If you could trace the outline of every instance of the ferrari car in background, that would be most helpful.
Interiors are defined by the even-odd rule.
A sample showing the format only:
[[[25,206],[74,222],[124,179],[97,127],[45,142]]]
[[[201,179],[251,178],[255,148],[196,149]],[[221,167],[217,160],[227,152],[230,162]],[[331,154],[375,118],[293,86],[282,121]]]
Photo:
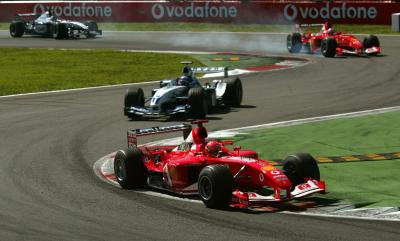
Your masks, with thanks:
[[[362,41],[353,35],[334,31],[328,22],[324,24],[302,24],[296,25],[296,32],[292,33],[287,36],[287,48],[290,53],[298,53],[302,51],[313,54],[321,53],[324,57],[330,57],[346,55],[366,56],[379,54],[381,51],[380,43],[378,37],[371,35],[367,37]],[[301,27],[318,27],[322,25],[322,29],[319,33],[302,32]]]
[[[150,97],[145,98],[142,88],[133,87],[128,89],[124,98],[124,115],[128,116],[131,120],[144,116],[170,116],[178,114],[187,114],[191,117],[196,118],[204,118],[210,109],[216,107],[225,106],[229,107],[240,106],[242,99],[243,92],[242,85],[240,78],[228,78],[228,69],[225,67],[198,67],[190,68],[192,62],[188,61],[180,62],[185,65],[182,72],[182,76],[171,80],[161,80],[158,88],[152,90]],[[196,73],[224,73],[224,79],[215,80],[202,86],[197,79]]]
[[[75,21],[64,20],[59,18],[51,13],[51,11],[47,11],[42,14],[26,13],[28,14],[17,14],[15,20],[12,21],[9,28],[10,34],[13,37],[18,38],[24,35],[33,35],[45,37],[52,37],[56,39],[79,38],[94,38],[98,35],[102,35],[102,30],[99,30],[96,22],[92,21],[79,22]]]
[[[223,208],[228,206],[244,208],[260,207],[272,202],[281,202],[299,198],[316,193],[325,193],[325,182],[320,180],[320,174],[318,166],[314,158],[306,153],[289,155],[285,160],[285,164],[281,170],[258,158],[258,154],[251,150],[243,150],[238,146],[228,150],[227,145],[233,145],[232,141],[209,140],[206,128],[202,125],[208,120],[196,120],[191,123],[197,125],[194,129],[190,124],[185,124],[130,130],[127,134],[129,148],[117,151],[114,160],[114,171],[117,181],[123,189],[140,188],[150,188],[172,193],[176,195],[188,196],[193,195],[198,196],[208,208]],[[184,141],[178,145],[138,145],[138,137],[183,131]]]

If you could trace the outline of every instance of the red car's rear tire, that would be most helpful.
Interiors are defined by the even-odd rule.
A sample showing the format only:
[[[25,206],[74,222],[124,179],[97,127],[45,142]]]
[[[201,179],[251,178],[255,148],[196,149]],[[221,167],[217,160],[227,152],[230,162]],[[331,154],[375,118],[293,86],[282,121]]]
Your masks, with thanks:
[[[301,50],[303,46],[301,39],[301,34],[299,33],[292,33],[294,34],[289,34],[287,37],[287,48],[290,53],[299,53]]]
[[[147,169],[144,164],[142,160],[142,153],[135,147],[131,147],[131,148],[123,150],[118,151],[114,159],[114,173],[116,178],[118,182],[122,188],[127,189],[142,187],[146,184],[147,174]]]

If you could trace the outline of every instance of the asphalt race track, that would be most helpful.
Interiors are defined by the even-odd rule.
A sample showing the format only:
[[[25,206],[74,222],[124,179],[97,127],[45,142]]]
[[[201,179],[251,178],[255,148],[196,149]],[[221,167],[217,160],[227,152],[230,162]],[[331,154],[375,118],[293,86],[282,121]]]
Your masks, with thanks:
[[[126,146],[126,129],[137,127],[146,127],[166,124],[164,120],[130,122],[122,114],[123,97],[126,87],[111,87],[111,88],[0,98],[0,208],[0,240],[105,240],[323,240],[349,240],[353,241],[400,240],[400,222],[390,222],[314,217],[267,212],[247,212],[235,210],[224,211],[207,209],[202,204],[165,199],[116,188],[101,181],[93,174],[92,165],[98,158]],[[301,68],[242,76],[244,91],[243,106],[210,115],[209,131],[287,120],[400,105],[400,37],[380,37],[384,53],[379,57],[368,58],[350,57],[329,59],[304,55],[313,62]],[[194,51],[230,51],[288,55],[284,49],[285,36],[277,34],[251,34],[165,33],[105,32],[103,37],[92,40],[57,41],[52,39],[29,38],[11,39],[6,31],[0,31],[0,47],[104,48]],[[156,84],[143,85],[146,94]]]

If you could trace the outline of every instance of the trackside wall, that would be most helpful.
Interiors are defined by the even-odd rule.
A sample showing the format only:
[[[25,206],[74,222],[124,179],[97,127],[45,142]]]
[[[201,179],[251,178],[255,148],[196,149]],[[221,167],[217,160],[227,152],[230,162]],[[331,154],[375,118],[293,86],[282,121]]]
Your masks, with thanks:
[[[179,22],[184,21],[191,22],[246,23],[271,24],[313,23],[322,22],[327,19],[335,23],[373,24],[390,25],[392,13],[400,12],[400,3],[336,2],[284,2],[280,3],[272,2],[166,2],[149,1],[143,2],[124,1],[120,2],[116,1],[73,1],[43,2],[37,1],[19,2],[21,1],[9,2],[0,1],[0,21],[5,22],[11,21],[17,13],[41,13],[48,7],[52,7],[55,14],[63,18],[77,20],[90,19],[102,22]]]

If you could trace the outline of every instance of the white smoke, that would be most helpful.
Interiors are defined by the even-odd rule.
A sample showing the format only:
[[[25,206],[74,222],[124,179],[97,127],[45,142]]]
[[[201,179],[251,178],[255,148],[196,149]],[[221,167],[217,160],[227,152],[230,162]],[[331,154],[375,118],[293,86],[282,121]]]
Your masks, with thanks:
[[[287,34],[283,33],[237,33],[215,32],[130,32],[104,32],[104,39],[117,42],[129,42],[131,46],[126,49],[159,50],[192,51],[232,52],[274,53],[273,54],[287,53],[286,44],[286,38]]]

